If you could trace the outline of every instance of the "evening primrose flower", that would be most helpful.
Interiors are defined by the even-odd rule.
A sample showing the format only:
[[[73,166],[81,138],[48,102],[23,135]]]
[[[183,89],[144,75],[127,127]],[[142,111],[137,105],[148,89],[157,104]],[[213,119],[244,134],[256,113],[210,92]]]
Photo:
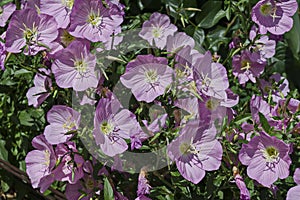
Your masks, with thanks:
[[[93,42],[105,42],[109,40],[109,38],[113,33],[119,26],[123,21],[123,16],[118,13],[111,12],[109,8],[105,8],[100,0],[75,0],[73,8],[70,16],[71,23],[69,29],[70,34],[76,37],[83,38],[87,39]]]
[[[105,2],[106,2],[110,9],[110,13],[114,15],[115,14],[117,14],[123,17],[125,14],[125,10],[124,12],[125,7],[126,6],[119,2],[121,1],[118,0],[105,0]]]
[[[289,167],[291,163],[291,158],[289,157],[290,149],[290,145],[287,144],[273,136],[272,137],[262,131],[259,136],[254,136],[248,144],[243,144],[241,149],[239,153],[239,159],[243,165],[247,165],[247,173],[249,177],[255,180],[259,183],[266,187],[270,187],[278,178],[283,179],[287,178],[289,175]]]
[[[26,55],[35,55],[40,51],[45,50],[52,47],[54,41],[58,35],[57,24],[54,18],[48,15],[42,14],[38,14],[36,10],[32,9],[25,9],[21,10],[15,11],[12,17],[7,30],[6,39],[6,47],[8,52],[15,53],[20,53],[25,46],[24,53]]]
[[[45,137],[50,144],[58,144],[63,143],[67,141],[74,135],[69,132],[76,131],[79,127],[80,121],[80,113],[79,113],[71,108],[63,105],[55,105],[48,111],[47,116],[47,120],[50,124],[45,127],[44,133]]]
[[[260,54],[260,59],[261,61],[265,61],[269,58],[273,57],[275,55],[276,49],[276,41],[271,39],[266,35],[263,35],[256,39],[258,31],[258,29],[254,24],[251,29],[249,35],[249,39],[253,42],[254,42],[252,46],[251,45],[250,50],[254,50],[252,51],[257,52]]]
[[[82,179],[73,184],[68,183],[66,187],[65,194],[68,200],[69,199],[74,199],[89,200],[93,197],[95,193],[98,194],[103,190],[103,185],[100,180],[98,180],[94,179],[93,175],[94,171],[92,163],[88,160],[89,161],[85,161],[84,166],[83,164],[84,175]],[[104,170],[99,169],[98,175],[100,175],[100,172]]]
[[[133,113],[126,109],[123,109],[120,103],[113,95],[108,98],[103,98],[99,100],[96,110],[96,113],[94,119],[94,126],[93,135],[95,139],[97,145],[99,145],[103,153],[111,157],[122,153],[128,149],[128,146],[125,139],[129,139],[131,135],[137,134],[140,130],[139,125]]]
[[[6,24],[6,23],[12,14],[16,9],[16,8],[15,4],[9,3],[7,4],[3,5],[5,6],[0,7],[0,27],[4,27]]]
[[[95,56],[90,53],[89,46],[89,42],[75,40],[66,48],[59,51],[55,53],[54,57],[54,61],[52,65],[52,70],[56,80],[58,86],[62,88],[68,88],[72,87],[76,91],[83,91],[89,88],[96,88],[98,84],[98,79],[96,76],[95,68],[96,64],[96,60]]]
[[[0,39],[0,68],[1,70],[5,70],[5,66],[6,54],[7,53],[6,50],[5,43],[3,43]],[[1,35],[0,38],[3,39],[5,38],[6,33],[5,33]]]
[[[143,24],[142,29],[139,34],[140,37],[148,41],[150,45],[153,45],[159,48],[159,49],[163,49],[166,45],[168,36],[172,35],[177,31],[177,27],[174,25],[170,23],[170,18],[166,15],[155,12],[151,15],[149,20],[145,21]]]
[[[150,191],[152,187],[149,184],[149,182],[146,177],[146,172],[145,168],[142,168],[139,175],[138,180],[138,187],[137,194],[138,198],[135,200],[140,199],[150,199],[144,195],[150,194]]]
[[[153,101],[157,97],[164,94],[166,88],[172,83],[173,75],[173,69],[168,66],[167,59],[162,57],[155,57],[149,54],[150,55],[138,55],[136,60],[129,62],[126,67],[126,72],[122,75],[120,79],[123,85],[124,85],[128,88],[130,88],[133,94],[138,101],[144,101],[148,103]]]
[[[227,99],[226,89],[230,86],[229,85],[226,68],[221,64],[219,63],[212,62],[212,57],[210,52],[209,51],[202,55],[203,56],[197,58],[193,67],[194,80],[195,80],[197,88],[200,94],[202,94],[219,99]]]
[[[240,84],[244,84],[250,80],[254,83],[256,83],[256,78],[260,76],[263,72],[266,65],[266,62],[260,60],[261,57],[259,52],[250,52],[249,50],[246,50],[242,51],[241,55],[237,55],[233,56],[232,60],[233,70],[233,75],[238,78]]]
[[[281,1],[273,0],[261,0],[252,8],[252,12],[251,15],[252,19],[259,27],[259,31],[261,34],[265,34],[269,32],[275,35],[281,35],[285,33],[286,32],[290,31],[293,25],[293,21],[292,17],[296,12],[298,8],[298,4],[296,0],[279,0]]]
[[[295,186],[289,189],[289,191],[287,193],[287,200],[296,200],[300,199],[300,168],[297,168],[295,171],[293,178],[294,178],[294,182],[298,185],[296,186]]]
[[[42,0],[21,0],[21,8],[24,9],[30,8],[33,9],[37,10],[39,13],[40,9],[39,11],[40,5],[40,1]]]
[[[173,141],[169,144],[168,149],[168,154],[171,159],[176,162],[177,168],[183,177],[188,180],[195,184],[197,184],[204,178],[206,171],[211,171],[219,169],[221,164],[222,154],[222,147],[219,141],[217,141],[216,136],[217,132],[215,126],[209,127],[205,125],[200,125],[198,120],[189,122],[186,126],[182,128],[179,136]]]
[[[195,43],[194,39],[186,34],[187,33],[181,32],[177,32],[179,33],[175,33],[175,35],[169,35],[167,39],[167,42],[166,47],[168,52],[173,52],[173,53],[178,51],[182,48],[189,46],[192,50],[194,48],[195,44]]]
[[[236,184],[240,191],[240,200],[250,200],[250,193],[246,186],[246,185],[242,177],[239,173],[239,171],[237,167],[235,165],[233,168],[233,174],[235,181]]]
[[[44,102],[50,94],[50,89],[52,86],[52,82],[51,78],[46,75],[49,75],[50,74],[50,70],[42,68],[40,71],[45,73],[45,75],[41,74],[42,73],[37,73],[34,78],[34,87],[29,88],[29,89],[26,94],[28,101],[28,105],[32,105],[35,107],[37,107],[42,104],[43,100]]]
[[[250,109],[253,121],[258,124],[260,124],[260,120],[259,113],[260,113],[265,116],[265,118],[268,120],[269,124],[272,120],[271,106],[260,96],[253,95],[250,101]]]
[[[44,0],[40,1],[40,12],[54,17],[58,25],[58,28],[65,28],[69,25],[70,21],[70,15],[74,2],[74,0]]]
[[[230,113],[232,109],[230,108],[238,104],[239,99],[238,95],[236,95],[230,90],[228,89],[226,90],[227,98],[222,100],[204,95],[201,96],[202,100],[198,100],[198,108],[199,116],[200,120],[202,120],[208,123],[215,123],[216,120],[222,121],[226,115],[227,117],[228,115],[228,120],[231,120],[233,117]]]
[[[49,58],[53,58],[56,52],[65,48],[69,46],[72,42],[76,40],[86,42],[84,43],[88,43],[87,40],[79,38],[76,38],[69,33],[66,29],[58,29],[59,33],[59,34],[55,41],[54,42],[53,46],[48,54]]]
[[[52,171],[55,166],[56,162],[57,159],[52,146],[47,141],[44,135],[37,135],[32,141],[32,146],[36,149],[31,151],[26,155],[25,161],[26,165],[26,171],[30,179],[33,188],[37,188],[40,187],[40,191],[43,192],[49,187],[54,180],[48,177],[51,176]]]
[[[58,144],[56,147],[55,152],[60,162],[53,172],[54,176],[55,176],[55,180],[62,181],[66,181],[71,184],[75,184],[80,179],[84,176],[83,167],[85,161],[84,161],[83,157],[79,154],[75,143],[70,141],[67,141],[69,142]]]
[[[294,173],[294,174],[293,178],[295,183],[299,185],[300,185],[300,168],[297,168]]]
[[[174,105],[181,109],[182,109],[181,114],[182,119],[181,120],[181,125],[185,124],[186,123],[191,120],[198,120],[199,118],[199,99],[195,97],[192,96],[188,98],[178,98],[174,103]],[[185,114],[186,113],[188,114]]]
[[[296,185],[298,186],[295,186],[289,189],[287,193],[287,197],[286,200],[296,200],[300,199],[300,185]]]
[[[261,90],[265,98],[268,98],[269,95],[271,95],[272,99],[275,103],[277,103],[282,99],[286,97],[290,91],[289,88],[289,84],[288,80],[284,77],[277,73],[275,74],[274,74],[268,78],[270,80],[266,81],[267,80],[262,79],[259,81]]]
[[[177,51],[175,57],[176,65],[175,63],[176,80],[179,84],[178,83],[178,87],[184,90],[186,89],[184,87],[189,83],[193,82],[193,63],[198,53],[193,50],[191,46],[187,46],[183,48],[179,46],[180,50],[175,50]]]

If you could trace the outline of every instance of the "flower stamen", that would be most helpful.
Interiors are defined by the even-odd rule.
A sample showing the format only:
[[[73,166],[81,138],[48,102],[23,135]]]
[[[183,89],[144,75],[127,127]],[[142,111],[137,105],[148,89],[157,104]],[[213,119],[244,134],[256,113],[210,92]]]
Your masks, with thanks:
[[[158,77],[157,72],[156,70],[149,69],[151,70],[147,70],[144,75],[145,75],[146,79],[148,83],[153,84],[157,82],[158,81]]]

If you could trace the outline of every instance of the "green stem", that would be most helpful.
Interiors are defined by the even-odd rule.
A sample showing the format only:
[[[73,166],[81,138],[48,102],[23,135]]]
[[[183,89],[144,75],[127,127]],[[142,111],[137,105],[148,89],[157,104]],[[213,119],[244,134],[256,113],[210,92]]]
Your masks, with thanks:
[[[237,15],[235,15],[235,16],[228,25],[225,31],[224,36],[227,35],[228,32],[230,28],[231,28],[235,21],[237,17]]]
[[[241,50],[241,48],[239,48],[235,50],[230,52],[230,53],[227,57],[222,63],[222,65],[225,65],[226,62],[236,54],[240,52]]]
[[[154,171],[153,174],[154,175],[158,178],[159,178],[160,182],[161,181],[170,188],[174,190],[175,190],[173,185],[172,185],[168,182],[162,177],[161,176],[157,171]]]

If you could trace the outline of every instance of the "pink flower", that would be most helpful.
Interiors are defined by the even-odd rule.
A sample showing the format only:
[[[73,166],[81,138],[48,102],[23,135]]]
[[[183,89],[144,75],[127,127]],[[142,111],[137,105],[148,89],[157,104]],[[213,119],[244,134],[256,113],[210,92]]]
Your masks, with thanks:
[[[45,75],[41,74],[42,73],[37,73],[34,78],[34,87],[29,88],[29,89],[26,94],[26,95],[28,99],[28,105],[32,105],[35,107],[37,107],[41,105],[47,98],[50,94],[50,91],[49,91],[52,86],[52,81],[50,77],[47,76],[45,76],[50,74],[50,70],[45,69],[41,69],[40,71],[45,73]]]
[[[55,53],[54,57],[54,61],[52,65],[52,70],[56,80],[58,86],[62,88],[68,88],[72,87],[76,91],[83,91],[89,88],[96,88],[98,84],[97,72],[95,72],[96,60],[95,56],[90,53],[89,47],[90,47],[88,42],[75,40],[68,47],[59,51]]]
[[[126,67],[126,72],[122,75],[120,79],[123,85],[124,85],[128,88],[130,88],[133,94],[138,101],[144,101],[148,103],[153,101],[157,97],[165,93],[165,89],[172,83],[173,71],[167,64],[167,59],[162,57],[155,57],[149,54],[150,55],[138,55],[136,60],[129,62]]]
[[[168,36],[172,35],[177,31],[177,27],[174,25],[170,23],[170,18],[166,15],[155,12],[151,15],[149,20],[145,21],[143,24],[142,30],[140,31],[139,36],[148,41],[150,45],[154,45],[160,49],[163,49],[166,45]]]
[[[54,168],[56,163],[56,159],[57,159],[52,146],[47,142],[44,136],[45,135],[37,135],[32,141],[32,146],[36,148],[36,149],[31,151],[27,154],[25,159],[26,167],[26,171],[30,179],[33,188],[38,188],[39,186],[42,193],[47,190],[47,188],[51,185],[54,180],[52,174],[51,175],[53,168]]]
[[[272,137],[262,131],[259,136],[254,136],[248,144],[243,144],[241,149],[239,153],[239,159],[243,165],[247,165],[247,173],[249,177],[255,180],[259,183],[266,187],[270,187],[278,178],[283,179],[287,178],[289,175],[289,167],[291,163],[291,158],[289,157],[290,149],[290,145],[287,144],[273,136]]]
[[[100,0],[75,0],[73,8],[71,14],[71,24],[69,28],[70,34],[76,37],[83,38],[87,39],[93,42],[98,42],[100,41],[105,42],[109,40],[109,38],[118,27],[123,21],[123,16],[118,13],[113,12],[109,9],[115,9],[113,8],[105,8]]]
[[[36,55],[40,51],[45,50],[52,47],[54,41],[58,35],[57,24],[54,18],[48,15],[42,14],[38,14],[36,10],[32,9],[25,9],[21,10],[15,11],[12,17],[7,30],[6,39],[6,47],[8,52],[15,53],[20,53],[25,46],[24,53],[26,55]]]
[[[63,105],[55,105],[48,111],[47,116],[47,120],[50,124],[45,127],[44,133],[45,137],[50,144],[58,144],[63,143],[69,140],[73,135],[72,131],[76,131],[79,127],[80,121],[80,113],[79,113],[71,108]]]

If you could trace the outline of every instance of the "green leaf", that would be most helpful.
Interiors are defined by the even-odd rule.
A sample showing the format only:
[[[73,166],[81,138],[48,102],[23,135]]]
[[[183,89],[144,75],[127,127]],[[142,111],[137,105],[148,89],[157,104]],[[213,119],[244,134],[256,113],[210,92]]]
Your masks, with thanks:
[[[251,189],[249,190],[254,190],[254,182],[251,180],[249,180],[247,186],[247,188]],[[247,182],[247,181],[246,180],[246,182]]]
[[[205,38],[205,33],[203,29],[197,28],[196,28],[193,35],[193,40],[194,38],[195,42],[201,46]]]
[[[1,189],[3,192],[7,192],[10,188],[8,184],[1,180]]]
[[[0,140],[0,158],[3,160],[8,160],[8,152],[5,147],[6,142],[4,140]]]
[[[270,126],[266,118],[263,114],[259,112],[259,116],[261,124],[264,130],[265,130],[268,134],[270,130]]]
[[[51,195],[52,192],[49,190],[47,190],[42,194],[46,196]]]
[[[226,28],[221,26],[218,26],[215,28],[207,34],[206,39],[209,46],[208,49],[212,49],[217,52],[222,44],[227,46],[230,40],[228,37],[225,37],[226,32]]]
[[[15,0],[2,0],[0,3],[0,7],[4,6],[5,5],[14,1]]]
[[[0,80],[0,85],[8,86],[12,86],[17,84],[17,83],[10,79],[5,79],[1,81]]]
[[[20,124],[24,125],[25,126],[31,126],[33,125],[32,121],[33,123],[33,120],[30,114],[25,110],[24,110],[22,111],[21,111],[19,116]]]
[[[149,141],[149,145],[150,144],[158,138],[161,134],[161,132],[157,133],[156,133],[153,138]]]
[[[199,19],[199,23],[198,26],[205,29],[210,28],[217,24],[219,21],[221,19],[226,16],[226,12],[223,10],[222,9],[222,1],[208,1],[202,6],[201,10],[203,11],[198,15],[197,22]]]
[[[31,74],[32,72],[25,69],[21,69],[16,71],[15,70],[14,76],[17,77],[23,76],[25,74]]]
[[[242,123],[247,121],[248,120],[252,118],[252,115],[249,113],[246,114],[238,116],[234,119],[234,123],[238,125],[242,124]]]
[[[104,181],[104,200],[114,200],[114,197],[113,190],[109,181],[105,176]]]
[[[292,28],[289,32],[285,34],[285,36],[289,45],[289,47],[291,50],[293,54],[294,58],[297,58],[295,59],[299,60],[300,46],[300,24],[299,15],[297,14],[293,16],[293,18],[294,24]]]
[[[167,9],[168,10],[170,15],[175,18],[175,21],[179,19],[180,15],[179,16],[179,12],[178,12],[182,5],[182,1],[180,0],[163,0],[162,2],[166,5]]]
[[[177,171],[173,171],[175,172],[170,172],[171,175],[175,177],[178,177],[182,175]]]
[[[219,199],[224,199],[224,193],[222,191],[218,191],[217,196],[218,194]]]
[[[200,12],[202,11],[198,8],[197,7],[197,1],[195,0],[185,0],[181,1],[183,2],[183,9],[181,9],[181,13],[182,11],[186,19],[187,18],[192,18],[194,16],[196,12]]]
[[[141,10],[143,10],[145,8],[155,10],[159,10],[161,6],[161,1],[159,0],[154,1],[150,0],[139,0],[140,3],[138,3],[142,5]]]
[[[226,176],[222,176],[220,175],[213,180],[213,184],[217,187],[221,187],[220,186],[222,183],[226,178]]]
[[[225,13],[227,20],[230,20],[231,16],[231,9],[232,8],[228,7],[225,12]]]

